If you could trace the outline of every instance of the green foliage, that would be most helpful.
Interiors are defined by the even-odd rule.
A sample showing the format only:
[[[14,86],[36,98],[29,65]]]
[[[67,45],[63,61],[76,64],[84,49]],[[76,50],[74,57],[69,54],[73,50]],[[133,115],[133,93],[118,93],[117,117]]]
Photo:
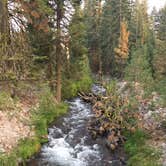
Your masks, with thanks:
[[[160,105],[161,103],[161,106],[165,107],[166,105],[166,85],[165,87],[166,83],[166,78],[164,78],[160,80],[156,80],[155,83],[154,87],[155,91],[157,91],[160,95],[162,99]]]
[[[100,37],[100,43],[103,69],[105,73],[108,73],[115,74],[115,54],[114,49],[118,47],[118,40],[120,36],[120,25],[122,20],[125,19],[128,25],[130,25],[131,11],[131,5],[129,0],[122,0],[124,1],[116,0],[106,0],[105,4],[104,4],[102,16],[101,20]]]
[[[27,139],[21,140],[19,144],[18,145],[18,149],[16,149],[16,153],[19,158],[20,156],[23,161],[26,160],[26,159],[31,157],[31,155],[37,153],[40,149],[41,145],[39,139],[37,138],[30,138],[32,139]]]
[[[46,89],[44,93],[43,93],[40,101],[39,106],[35,111],[35,113],[33,115],[33,121],[35,126],[36,136],[40,138],[42,142],[45,142],[47,139],[43,137],[47,135],[47,131],[48,125],[52,122],[58,117],[66,113],[68,107],[67,104],[63,103],[57,104],[55,103],[55,99],[48,89]]]
[[[77,95],[78,91],[89,91],[92,83],[91,74],[90,76],[89,61],[87,55],[87,49],[85,45],[85,27],[83,23],[84,18],[78,6],[76,4],[75,9],[76,11],[74,15],[72,20],[72,24],[70,26],[69,32],[71,36],[72,39],[69,44],[70,56],[69,62],[66,66],[64,73],[63,71],[62,94],[64,99],[73,97]]]
[[[65,76],[68,75],[68,77],[66,78],[64,78],[62,91],[63,97],[64,98],[68,99],[69,98],[76,96],[79,91],[84,91],[86,92],[90,90],[92,83],[92,81],[90,73],[88,60],[87,56],[84,55],[82,58],[83,59],[75,60],[75,62],[71,63],[70,73],[66,73]],[[74,73],[76,74],[71,74]]]
[[[140,47],[140,48],[134,51],[133,52],[132,58],[129,64],[126,68],[125,75],[126,79],[130,81],[134,81],[142,83],[146,88],[149,88],[150,85],[154,83],[153,82],[152,72],[148,59],[148,47],[145,45],[144,47]]]
[[[156,40],[156,49],[153,60],[154,74],[155,78],[158,80],[164,79],[166,72],[166,47],[165,48],[166,44],[166,41]]]
[[[48,14],[53,14],[53,12],[51,8],[49,7],[48,2],[47,0],[36,0],[36,2],[37,2],[39,6],[39,10],[43,13]]]
[[[31,56],[29,46],[27,41],[27,37],[24,33],[20,32],[13,32],[11,39],[10,37],[10,42],[7,40],[9,40],[5,35],[1,35],[0,33],[0,70],[0,80],[15,80],[24,79],[27,75],[29,72],[30,66],[32,61],[31,60]]]
[[[146,134],[142,131],[141,130],[137,130],[134,134],[129,133],[125,133],[127,138],[128,138],[127,142],[125,144],[125,148],[126,152],[130,155],[132,155],[136,153],[137,153],[139,147],[143,144],[145,144],[145,140],[148,138]]]
[[[68,99],[76,96],[79,91],[81,91],[86,92],[90,90],[92,84],[92,80],[89,76],[85,76],[80,79],[78,80],[72,80],[74,79],[69,80],[65,80],[63,84],[62,95],[63,93],[63,98]]]
[[[160,153],[151,147],[147,146],[145,142],[150,137],[142,131],[141,130],[137,130],[134,134],[128,133],[126,133],[127,140],[124,146],[124,147],[126,151],[129,155],[128,166],[160,166],[160,164],[158,162],[160,155]]]
[[[158,17],[157,23],[159,23],[157,28],[158,32],[158,38],[161,40],[166,41],[166,3],[165,6],[161,9],[160,10],[158,14],[158,15],[157,19]]]
[[[114,94],[112,95],[117,94],[117,81],[116,80],[112,80],[109,84],[106,85],[106,90],[107,94]]]
[[[0,165],[3,166],[18,166],[17,159],[17,158],[16,154],[6,155],[1,155],[0,153]]]
[[[87,44],[88,49],[89,47],[89,59],[90,65],[92,72],[97,73],[100,69],[100,60],[102,60],[100,57],[100,37],[99,32],[100,28],[101,16],[101,9],[102,11],[101,4],[101,0],[88,0],[86,5],[85,8],[84,14],[85,16],[85,22],[87,34],[86,32]]]
[[[11,153],[6,155],[7,154],[1,154],[0,157],[0,165],[3,166],[18,166],[18,163],[21,162],[25,165],[25,163],[26,159],[31,157],[31,156],[39,151],[41,146],[40,141],[37,137],[33,137],[35,138],[27,138],[19,141],[21,142],[18,143],[18,147],[14,149]]]

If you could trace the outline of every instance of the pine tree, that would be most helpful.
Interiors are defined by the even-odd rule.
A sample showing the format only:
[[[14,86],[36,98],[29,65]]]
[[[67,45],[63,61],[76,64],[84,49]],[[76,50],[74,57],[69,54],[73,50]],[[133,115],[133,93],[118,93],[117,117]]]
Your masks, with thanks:
[[[131,5],[129,0],[121,1],[123,0],[106,0],[103,8],[103,12],[102,17],[100,34],[101,44],[101,51],[103,62],[103,68],[105,72],[108,72],[112,74],[115,73],[115,54],[114,49],[118,47],[118,39],[120,38],[121,24],[122,21],[125,20],[127,21],[127,24],[130,24],[131,12]]]
[[[154,71],[154,75],[157,80],[161,80],[165,79],[166,71],[166,46],[165,48],[166,44],[166,41],[164,41],[157,39],[156,42],[156,50],[154,56],[153,63]]]
[[[100,24],[102,9],[102,4],[101,6],[102,1],[100,0],[87,0],[85,4],[84,12],[85,16],[85,22],[87,29],[87,44],[89,51],[89,57],[92,70],[94,73],[98,73],[101,68],[101,66],[100,61],[101,63],[100,56],[101,58],[100,51],[100,39],[99,32]]]
[[[134,2],[133,9],[131,23],[130,32],[131,30],[131,40],[130,38],[131,43],[131,47],[136,47],[144,44],[145,42],[146,44],[146,41],[148,33],[149,21],[147,11],[147,0],[142,0],[141,2],[138,0],[137,0]]]
[[[130,34],[128,30],[127,29],[127,23],[124,21],[122,21],[121,24],[121,28],[119,42],[118,48],[115,48],[114,50],[117,56],[122,59],[126,59],[128,58],[129,50],[128,43],[129,45],[129,34]]]
[[[129,65],[127,67],[125,73],[127,79],[131,81],[141,82],[142,83],[146,86],[147,86],[153,82],[152,73],[149,63],[148,58],[147,60],[148,53],[148,49],[147,45],[143,45],[145,46],[139,48],[135,51],[132,52],[132,58]]]
[[[6,0],[1,0],[0,3],[0,33],[1,35],[5,35],[5,38],[9,38],[6,40],[9,40],[10,35],[10,31],[9,27],[10,29],[9,20],[9,13],[8,8],[7,4],[8,6],[8,1]]]
[[[166,41],[166,5],[159,11],[158,18],[158,24],[159,22],[158,29],[158,38],[161,40]]]
[[[53,41],[53,46],[54,48],[51,54],[52,69],[53,68],[57,68],[55,69],[56,85],[56,98],[58,102],[61,102],[62,96],[62,72],[64,67],[63,64],[64,60],[66,57],[65,42],[66,30],[68,30],[68,28],[70,20],[71,12],[72,14],[71,7],[72,1],[62,0],[51,0],[49,4],[51,8],[53,11],[53,15],[50,19],[52,24],[51,28],[53,33],[54,38]]]
[[[165,50],[166,42],[166,4],[156,15],[156,32],[157,32],[156,37],[157,35],[156,44],[156,50],[154,56],[153,62],[154,70],[154,75],[157,80],[163,80],[165,79],[166,69],[166,58],[165,60],[166,54],[166,48]]]
[[[135,18],[136,27],[135,29],[136,35],[134,36],[135,40],[134,39],[135,44],[133,45],[131,55],[131,59],[128,66],[127,66],[125,74],[126,75],[128,79],[135,81],[141,82],[147,85],[153,82],[153,66],[152,64],[154,52],[155,43],[154,40],[154,36],[152,32],[149,27],[150,27],[147,11],[147,2],[148,1],[144,0],[140,3],[139,1],[136,1],[135,6],[136,9],[134,18]]]
[[[86,28],[84,22],[84,15],[80,8],[80,4],[78,3],[73,3],[73,4],[75,11],[70,24],[69,29],[69,40],[68,44],[69,50],[69,56],[65,69],[63,73],[63,93],[62,93],[64,97],[70,97],[75,95],[79,91],[85,91],[90,88],[91,82],[90,73],[88,56],[87,55],[88,51],[86,47],[86,40],[85,42],[86,36]]]

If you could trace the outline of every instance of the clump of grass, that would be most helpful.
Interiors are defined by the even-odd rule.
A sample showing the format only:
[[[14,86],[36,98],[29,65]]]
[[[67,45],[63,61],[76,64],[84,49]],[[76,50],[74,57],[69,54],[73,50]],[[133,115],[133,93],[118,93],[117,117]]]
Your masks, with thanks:
[[[25,160],[30,157],[31,157],[32,154],[34,154],[39,151],[40,147],[41,147],[39,139],[35,137],[35,138],[28,139],[28,138],[25,139],[20,141],[18,148],[19,149],[16,149],[17,156],[21,157],[21,159]]]
[[[40,141],[37,137],[34,138],[27,138],[23,140],[20,140],[20,141],[17,148],[16,148],[9,154],[1,154],[0,157],[0,166],[18,166],[21,161],[24,166],[25,164],[26,159],[30,157],[34,154],[38,152],[41,146]]]
[[[124,146],[125,150],[129,156],[128,163],[127,161],[128,166],[160,166],[159,162],[158,161],[160,157],[160,152],[153,148],[146,145],[146,140],[150,137],[142,131],[141,130],[137,130],[134,134],[126,133],[127,140]]]
[[[50,123],[60,116],[66,113],[68,108],[68,105],[65,103],[56,104],[53,96],[50,92],[49,90],[46,90],[40,100],[39,107],[35,110],[34,111],[33,117],[33,121],[35,128],[36,134],[41,140],[41,142],[43,142],[47,141],[47,139],[43,138],[43,136],[47,135],[47,129]]]
[[[5,92],[1,92],[0,95],[0,110],[3,111],[15,109],[15,106],[14,101],[10,96],[9,94]]]
[[[1,154],[0,157],[0,165],[3,166],[17,166],[18,164],[17,163],[17,159],[16,155],[12,153],[13,154],[7,155],[5,155]]]

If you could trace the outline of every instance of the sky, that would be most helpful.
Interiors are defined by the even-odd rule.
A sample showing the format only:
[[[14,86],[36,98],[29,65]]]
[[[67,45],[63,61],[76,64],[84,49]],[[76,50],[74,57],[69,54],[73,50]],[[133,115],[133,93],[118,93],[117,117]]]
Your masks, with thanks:
[[[154,6],[158,9],[159,9],[165,5],[166,4],[166,0],[148,0],[149,13],[153,8]]]

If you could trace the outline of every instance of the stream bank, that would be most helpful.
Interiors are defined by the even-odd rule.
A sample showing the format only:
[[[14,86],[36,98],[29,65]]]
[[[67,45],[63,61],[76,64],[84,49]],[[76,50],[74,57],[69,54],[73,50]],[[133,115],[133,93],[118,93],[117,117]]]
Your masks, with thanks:
[[[48,136],[49,142],[43,145],[39,154],[38,154],[31,160],[26,164],[29,166],[125,166],[125,159],[126,157],[124,153],[123,148],[119,148],[114,151],[110,151],[110,149],[106,147],[105,140],[101,137],[94,140],[88,131],[87,126],[89,119],[94,116],[91,104],[84,101],[78,97],[68,102],[70,110],[66,115],[58,120],[53,126],[48,129],[49,134]],[[91,90],[95,93],[102,93],[106,90],[99,86],[93,86]]]

